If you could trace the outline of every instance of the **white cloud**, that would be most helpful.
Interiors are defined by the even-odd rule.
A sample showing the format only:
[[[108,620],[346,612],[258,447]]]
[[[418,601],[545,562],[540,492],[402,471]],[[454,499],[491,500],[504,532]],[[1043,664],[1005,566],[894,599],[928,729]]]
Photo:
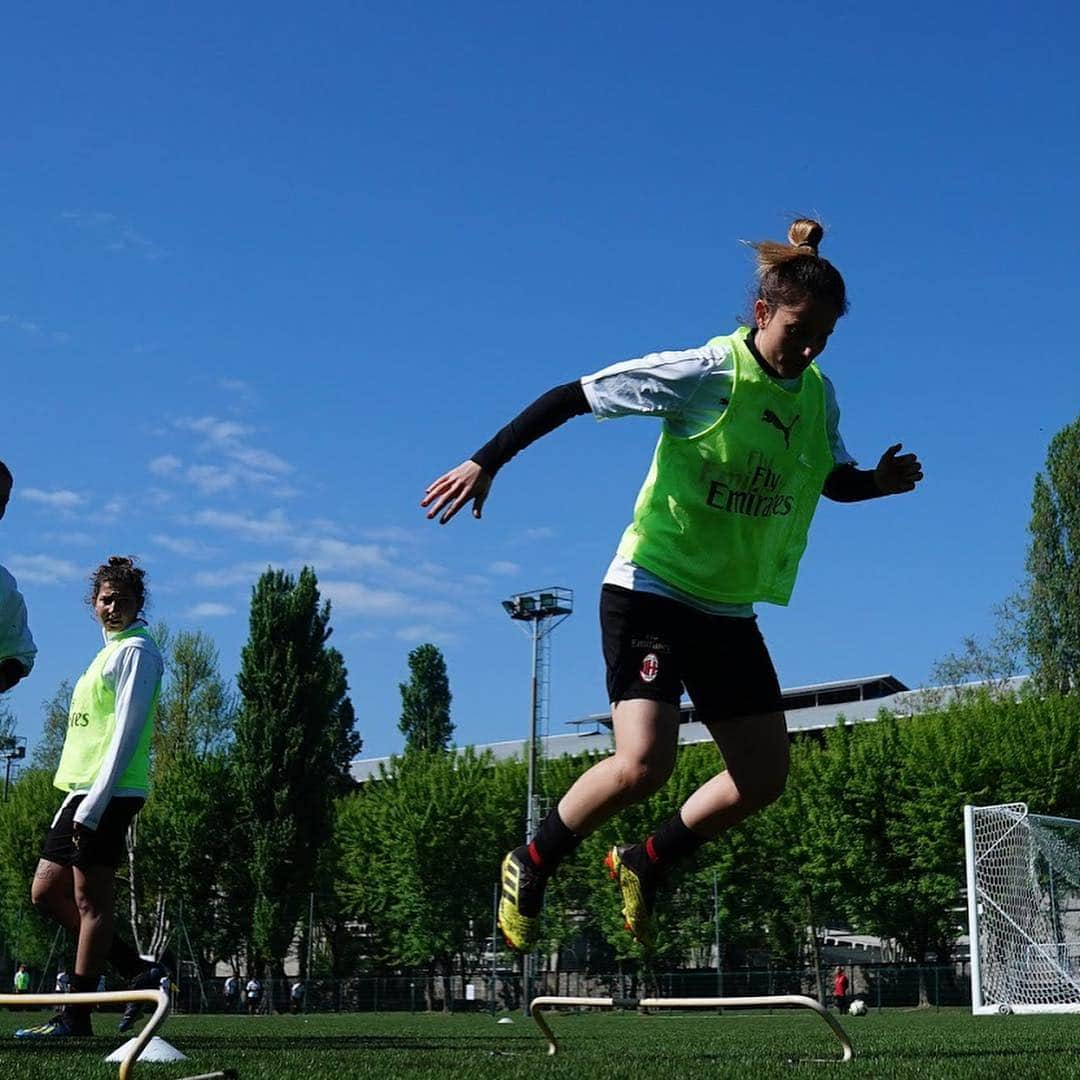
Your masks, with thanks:
[[[81,546],[97,545],[100,541],[100,536],[85,531],[70,530],[62,532],[53,532],[44,534],[44,539],[51,543]]]
[[[79,567],[69,561],[42,554],[25,556],[15,555],[8,560],[8,567],[17,579],[42,584],[56,584],[79,577],[82,572]]]
[[[521,568],[517,563],[506,560],[500,560],[489,564],[488,569],[489,573],[502,576],[513,575],[519,573]]]
[[[529,528],[523,531],[521,538],[525,540],[540,540],[553,538],[556,534],[555,528],[546,526]]]
[[[195,559],[204,559],[212,557],[216,552],[213,548],[199,541],[192,539],[161,534],[156,534],[151,538],[155,544],[179,556]]]
[[[213,443],[226,443],[253,433],[254,429],[246,425],[230,420],[224,420],[211,416],[205,416],[197,418],[187,418],[176,421],[177,427],[204,435]]]
[[[212,602],[204,602],[193,605],[184,613],[187,618],[206,618],[225,617],[235,613],[235,609],[229,605]]]
[[[241,464],[251,469],[267,472],[278,475],[288,474],[294,471],[293,466],[278,456],[269,451],[251,447],[235,447],[228,451],[229,456]]]
[[[165,454],[152,459],[149,463],[149,469],[154,475],[164,476],[177,472],[182,466],[182,459],[175,455],[171,454]]]
[[[208,415],[194,418],[189,417],[174,421],[175,428],[203,436],[204,440],[196,452],[220,458],[217,462],[190,466],[183,475],[204,494],[213,494],[230,489],[241,483],[256,486],[274,488],[281,497],[292,495],[295,491],[280,486],[281,479],[295,471],[294,466],[272,451],[249,445],[245,439],[255,431],[251,426],[233,420]]]
[[[253,586],[261,574],[268,569],[268,561],[250,561],[235,564],[212,571],[202,571],[195,574],[193,580],[196,585],[206,588],[230,588],[238,585]]]
[[[394,590],[371,588],[358,582],[338,580],[320,581],[320,590],[330,600],[335,612],[344,613],[389,616],[417,614],[418,603],[404,593]]]
[[[34,502],[56,509],[66,511],[72,510],[86,503],[87,499],[84,495],[65,489],[53,491],[46,491],[34,488],[29,488],[21,492],[22,497]]]
[[[359,534],[365,538],[378,541],[406,543],[414,543],[424,538],[428,530],[411,530],[396,526],[360,529]]]
[[[423,624],[402,627],[393,634],[396,639],[413,644],[427,643],[444,644],[456,642],[459,638],[455,634],[428,624]]]
[[[188,468],[185,475],[203,494],[213,494],[234,487],[236,483],[236,477],[228,470],[216,465],[193,465]]]
[[[123,497],[115,496],[105,502],[96,515],[97,519],[106,521],[113,520],[124,512],[125,505],[125,501]]]
[[[256,518],[242,513],[211,510],[204,510],[196,514],[194,518],[195,524],[203,525],[229,532],[233,532],[257,540],[279,540],[287,537],[293,529],[282,512],[278,510],[273,511],[264,518]]]
[[[460,619],[463,610],[461,606],[438,600],[431,600],[409,595],[399,590],[370,587],[360,582],[341,580],[320,580],[319,589],[331,602],[337,614],[361,614],[377,617],[422,617],[440,619]]]
[[[20,332],[37,341],[55,345],[65,345],[71,340],[71,335],[62,331],[47,331],[39,323],[8,313],[0,314],[0,326],[7,326]]]
[[[335,538],[315,537],[296,537],[293,541],[300,560],[305,564],[314,566],[321,571],[385,566],[387,553],[379,545],[369,544],[364,545],[352,544]]]
[[[108,250],[135,254],[149,261],[155,261],[161,258],[167,251],[111,212],[96,211],[92,212],[69,211],[61,214],[61,218],[79,228],[97,236]]]

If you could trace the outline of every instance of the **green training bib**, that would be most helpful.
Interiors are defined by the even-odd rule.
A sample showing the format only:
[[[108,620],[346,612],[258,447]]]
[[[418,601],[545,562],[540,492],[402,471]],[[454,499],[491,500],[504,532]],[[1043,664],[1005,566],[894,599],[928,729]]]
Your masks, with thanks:
[[[714,338],[708,344],[733,351],[735,378],[726,411],[710,428],[689,438],[673,435],[666,427],[659,438],[650,469],[635,503],[634,519],[621,538],[619,554],[683,591],[709,601],[729,603],[765,602],[788,604],[821,489],[834,464],[827,434],[824,383],[820,370],[812,363],[803,373],[795,390],[786,390],[764,372],[747,345],[748,327],[729,336]]]
[[[72,695],[67,733],[60,762],[54,780],[54,786],[66,791],[86,789],[92,785],[104,762],[115,728],[115,691],[105,680],[103,674],[107,662],[125,640],[136,636],[151,638],[145,627],[137,627],[118,634],[105,645],[76,684]],[[150,748],[160,683],[154,693],[150,710],[142,729],[135,753],[116,785],[118,789],[148,790]]]

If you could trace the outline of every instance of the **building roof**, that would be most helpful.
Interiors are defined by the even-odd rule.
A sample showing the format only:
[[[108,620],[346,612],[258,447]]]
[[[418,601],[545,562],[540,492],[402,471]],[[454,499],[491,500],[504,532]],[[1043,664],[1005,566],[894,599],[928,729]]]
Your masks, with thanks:
[[[971,691],[985,684],[973,683],[962,686],[911,690],[891,673],[791,688],[782,691],[788,730],[793,735],[820,732],[835,726],[842,716],[845,723],[857,723],[877,720],[882,712],[906,716],[948,703],[961,691]],[[607,754],[614,750],[610,714],[597,712],[567,723],[577,731],[547,736],[542,741],[542,756],[550,758],[590,753]],[[686,745],[712,741],[707,728],[695,719],[693,705],[687,701],[680,705],[679,744]],[[524,759],[527,739],[513,739],[475,746],[476,751],[490,752],[495,760]],[[352,778],[360,783],[379,776],[380,766],[390,768],[392,757],[356,759],[351,766]],[[1011,693],[1018,691],[1026,678],[1017,677],[992,685],[997,689]]]

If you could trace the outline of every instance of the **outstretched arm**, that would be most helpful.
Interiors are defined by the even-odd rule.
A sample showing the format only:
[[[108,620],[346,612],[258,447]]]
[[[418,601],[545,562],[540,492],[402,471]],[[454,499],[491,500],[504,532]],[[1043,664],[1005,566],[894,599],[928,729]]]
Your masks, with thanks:
[[[428,509],[427,518],[431,520],[441,513],[440,524],[445,524],[472,500],[473,516],[479,519],[494,477],[499,469],[521,450],[574,416],[588,413],[590,408],[580,381],[574,381],[552,389],[537,399],[504,427],[469,459],[438,478],[429,485],[420,506]]]
[[[900,455],[902,444],[894,444],[885,451],[874,470],[860,470],[849,464],[839,466],[827,477],[822,493],[834,501],[852,502],[911,491],[923,477],[922,467],[915,454],[911,453]]]

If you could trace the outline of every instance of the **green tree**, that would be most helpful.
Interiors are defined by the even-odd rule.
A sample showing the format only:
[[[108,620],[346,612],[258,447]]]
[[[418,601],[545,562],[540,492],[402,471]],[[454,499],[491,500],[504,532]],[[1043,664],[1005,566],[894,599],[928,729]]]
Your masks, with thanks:
[[[52,786],[52,771],[29,767],[12,783],[6,801],[0,804],[0,923],[13,960],[23,960],[35,968],[44,964],[56,932],[56,925],[40,917],[30,903],[30,887],[44,837],[62,799],[61,793]]]
[[[250,959],[258,970],[272,963],[279,974],[293,941],[298,919],[314,880],[320,845],[330,829],[334,798],[352,786],[347,763],[359,748],[342,656],[326,644],[330,634],[330,605],[320,601],[315,572],[305,566],[297,578],[278,570],[267,570],[253,588],[249,638],[243,650],[239,678],[241,701],[232,749],[240,838],[235,857],[246,869],[251,906]]]
[[[230,924],[230,905],[222,902],[234,840],[232,776],[225,753],[235,714],[235,701],[219,671],[217,649],[207,634],[184,631],[172,636],[162,624],[155,627],[165,658],[165,677],[156,712],[150,795],[132,833],[138,854],[128,866],[128,915],[134,938],[143,950],[157,953],[170,937],[174,950],[180,951],[175,937],[181,912],[188,940],[203,965],[237,947],[236,928]]]
[[[211,751],[223,749],[230,741],[236,709],[235,696],[220,674],[218,651],[212,639],[201,631],[182,631],[174,636],[168,634],[162,647],[166,660],[166,674],[156,713],[154,751],[156,757],[169,757],[177,753],[187,753],[202,757]]]
[[[31,766],[54,772],[58,767],[66,735],[73,684],[70,679],[65,679],[60,682],[52,697],[42,702],[43,720],[42,733],[31,754]]]
[[[1041,689],[1066,693],[1080,685],[1080,418],[1054,435],[1048,451],[1045,474],[1036,475],[1029,528],[1031,538],[1027,555],[1028,586],[1027,605],[1027,649],[1033,663],[1036,680]]]
[[[406,737],[407,749],[428,750],[448,748],[454,727],[450,717],[451,696],[445,660],[440,650],[434,644],[423,644],[412,650],[408,658],[410,673],[409,683],[399,683],[402,700],[402,712],[398,727]]]
[[[932,666],[930,676],[932,687],[921,691],[928,706],[940,706],[945,698],[941,688],[948,687],[959,693],[965,684],[975,681],[996,689],[1002,689],[1008,680],[1025,670],[1027,597],[1019,591],[993,607],[994,627],[992,635],[986,642],[971,634],[963,639],[961,649],[937,660]]]
[[[519,762],[498,763],[469,749],[455,756],[436,751],[413,751],[392,760],[391,767],[341,803],[336,838],[340,848],[338,889],[344,907],[368,927],[367,951],[381,968],[418,967],[449,977],[456,966],[475,970],[489,936],[492,889],[497,879],[499,858],[520,836],[520,812],[524,799],[523,772]]]

